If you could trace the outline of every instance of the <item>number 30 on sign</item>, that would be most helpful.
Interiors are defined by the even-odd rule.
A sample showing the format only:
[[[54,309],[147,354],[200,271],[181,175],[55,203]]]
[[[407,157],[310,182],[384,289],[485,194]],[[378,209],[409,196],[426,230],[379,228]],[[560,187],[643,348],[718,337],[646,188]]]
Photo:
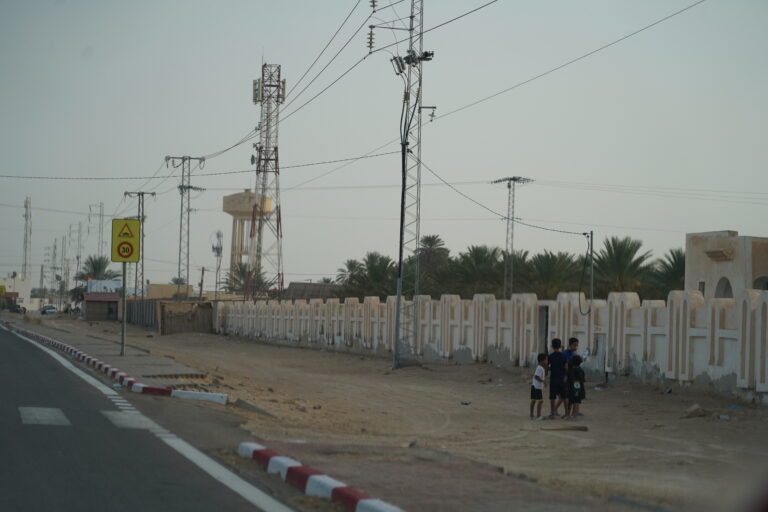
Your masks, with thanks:
[[[112,228],[111,261],[116,262],[138,262],[140,253],[141,224],[139,220],[135,219],[112,219]]]

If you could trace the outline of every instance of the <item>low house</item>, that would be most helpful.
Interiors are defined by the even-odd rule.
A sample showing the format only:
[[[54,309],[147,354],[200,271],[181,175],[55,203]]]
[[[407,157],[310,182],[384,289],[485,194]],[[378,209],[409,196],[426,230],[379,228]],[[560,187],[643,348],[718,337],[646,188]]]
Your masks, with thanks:
[[[118,314],[119,308],[119,294],[111,292],[84,292],[83,306],[84,306],[83,316],[86,321],[117,321],[119,318]]]
[[[291,282],[283,294],[281,298],[287,300],[297,300],[318,299],[337,298],[342,288],[339,284],[316,282],[317,283],[307,282]]]

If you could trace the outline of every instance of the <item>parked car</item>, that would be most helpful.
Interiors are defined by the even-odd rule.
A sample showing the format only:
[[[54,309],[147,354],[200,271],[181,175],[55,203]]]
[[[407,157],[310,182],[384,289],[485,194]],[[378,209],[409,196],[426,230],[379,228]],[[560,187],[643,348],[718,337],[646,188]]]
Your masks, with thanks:
[[[42,315],[49,314],[54,314],[58,312],[57,308],[53,305],[46,305],[41,308],[40,312]]]
[[[25,314],[26,312],[26,308],[18,304],[12,304],[9,309],[10,312],[17,313]]]

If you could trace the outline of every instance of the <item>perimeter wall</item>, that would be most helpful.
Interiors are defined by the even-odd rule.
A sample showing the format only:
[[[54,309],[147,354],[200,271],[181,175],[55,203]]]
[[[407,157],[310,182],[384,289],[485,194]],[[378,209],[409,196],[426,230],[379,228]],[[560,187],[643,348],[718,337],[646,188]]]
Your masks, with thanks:
[[[476,295],[471,301],[447,294],[436,300],[421,295],[406,304],[402,330],[415,333],[408,348],[422,361],[444,360],[490,362],[495,364],[529,366],[537,353],[546,351],[548,340],[557,337],[565,341],[574,335],[581,341],[579,350],[588,352],[587,368],[593,372],[632,376],[656,382],[675,381],[682,385],[693,385],[768,403],[768,291],[746,290],[736,299],[704,299],[699,291],[672,291],[666,301],[640,301],[636,293],[611,293],[606,300],[594,301],[592,308],[582,293],[560,293],[556,301],[538,301],[534,294],[517,294],[510,300],[497,300],[491,295]],[[366,297],[362,303],[356,298],[340,299],[217,303],[214,318],[214,329],[220,333],[293,345],[322,347],[327,349],[384,355],[392,350],[396,299],[390,296],[384,303],[374,297]]]

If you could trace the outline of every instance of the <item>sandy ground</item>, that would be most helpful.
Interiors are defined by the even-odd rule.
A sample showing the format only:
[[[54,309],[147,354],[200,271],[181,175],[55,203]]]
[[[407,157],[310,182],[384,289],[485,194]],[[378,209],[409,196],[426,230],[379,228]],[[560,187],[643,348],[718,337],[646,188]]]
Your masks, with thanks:
[[[211,391],[230,393],[230,401],[244,400],[253,409],[237,408],[247,420],[246,428],[260,439],[379,446],[407,446],[414,442],[422,447],[502,467],[508,473],[602,500],[612,495],[674,510],[734,510],[733,501],[768,481],[768,409],[705,392],[671,386],[671,391],[618,378],[613,384],[589,383],[581,420],[574,422],[559,420],[531,422],[528,417],[530,370],[526,368],[501,368],[484,364],[441,364],[410,367],[392,372],[388,360],[334,353],[326,350],[282,347],[212,335],[182,334],[162,337],[131,327],[127,343],[174,358],[207,373],[209,378],[193,384]],[[119,327],[110,323],[92,324],[63,317],[44,320],[46,325],[81,334],[116,339]],[[686,408],[697,403],[706,411],[704,416],[683,418]],[[564,425],[585,425],[589,432],[541,430]]]

